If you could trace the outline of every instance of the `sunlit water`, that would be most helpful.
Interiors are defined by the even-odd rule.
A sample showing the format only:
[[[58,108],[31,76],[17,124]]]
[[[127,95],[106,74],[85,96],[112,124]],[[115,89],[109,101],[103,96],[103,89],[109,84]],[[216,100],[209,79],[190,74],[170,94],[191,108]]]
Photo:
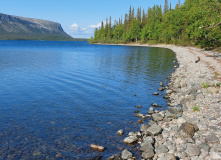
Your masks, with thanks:
[[[91,45],[86,42],[56,42],[34,41],[0,41],[0,149],[0,159],[48,159],[52,158],[63,159],[91,159],[97,156],[103,156],[103,159],[107,158],[114,154],[119,153],[121,148],[131,148],[122,142],[123,140],[130,131],[137,131],[139,127],[136,123],[138,118],[134,116],[135,106],[140,104],[143,106],[139,111],[145,114],[153,102],[166,107],[166,102],[163,98],[164,92],[160,92],[160,96],[153,96],[152,93],[158,90],[160,81],[166,82],[167,78],[173,71],[175,56],[171,50],[159,48],[137,47],[121,46],[99,45]],[[105,151],[101,153],[91,150],[89,144],[98,144],[105,147]],[[125,129],[125,134],[121,137],[117,136],[116,132],[120,129]]]

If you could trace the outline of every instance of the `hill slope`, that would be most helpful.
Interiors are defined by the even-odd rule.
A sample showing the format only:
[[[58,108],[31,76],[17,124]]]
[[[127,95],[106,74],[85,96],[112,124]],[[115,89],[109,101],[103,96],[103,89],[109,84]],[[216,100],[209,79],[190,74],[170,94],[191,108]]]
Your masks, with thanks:
[[[29,18],[14,16],[4,14],[0,13],[0,40],[71,40],[69,41],[74,40],[73,38],[66,33],[64,31],[59,23],[44,20]]]

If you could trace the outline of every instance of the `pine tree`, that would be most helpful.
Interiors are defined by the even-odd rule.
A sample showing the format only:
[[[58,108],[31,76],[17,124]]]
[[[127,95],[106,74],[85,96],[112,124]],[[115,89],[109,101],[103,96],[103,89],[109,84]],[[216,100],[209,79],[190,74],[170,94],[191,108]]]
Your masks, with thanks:
[[[164,13],[165,15],[168,11],[168,2],[169,1],[165,0],[164,9]]]

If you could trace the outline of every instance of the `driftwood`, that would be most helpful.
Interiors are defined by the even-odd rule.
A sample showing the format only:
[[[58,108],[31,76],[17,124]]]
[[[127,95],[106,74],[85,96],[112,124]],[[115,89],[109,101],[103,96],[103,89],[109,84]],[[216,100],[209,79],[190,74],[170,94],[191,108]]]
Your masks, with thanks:
[[[199,59],[194,62],[197,63],[200,61],[200,57],[197,58]]]

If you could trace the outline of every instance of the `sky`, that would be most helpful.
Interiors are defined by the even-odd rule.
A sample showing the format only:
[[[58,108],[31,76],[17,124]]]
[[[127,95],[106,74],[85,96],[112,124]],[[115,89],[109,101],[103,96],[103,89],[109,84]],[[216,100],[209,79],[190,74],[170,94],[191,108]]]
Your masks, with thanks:
[[[125,13],[128,13],[130,5],[135,8],[135,14],[137,8],[140,7],[147,11],[148,7],[153,7],[155,3],[155,5],[161,5],[163,9],[165,0],[0,0],[0,13],[25,17],[41,19],[57,22],[61,24],[65,32],[75,38],[90,38],[94,33],[95,28],[99,27],[101,21],[104,21],[111,16],[113,23],[115,19],[118,20],[122,15],[124,19]],[[172,3],[172,8],[175,8],[175,6],[178,2],[178,0],[168,0],[168,3]],[[183,4],[185,0],[181,0],[181,4]]]

